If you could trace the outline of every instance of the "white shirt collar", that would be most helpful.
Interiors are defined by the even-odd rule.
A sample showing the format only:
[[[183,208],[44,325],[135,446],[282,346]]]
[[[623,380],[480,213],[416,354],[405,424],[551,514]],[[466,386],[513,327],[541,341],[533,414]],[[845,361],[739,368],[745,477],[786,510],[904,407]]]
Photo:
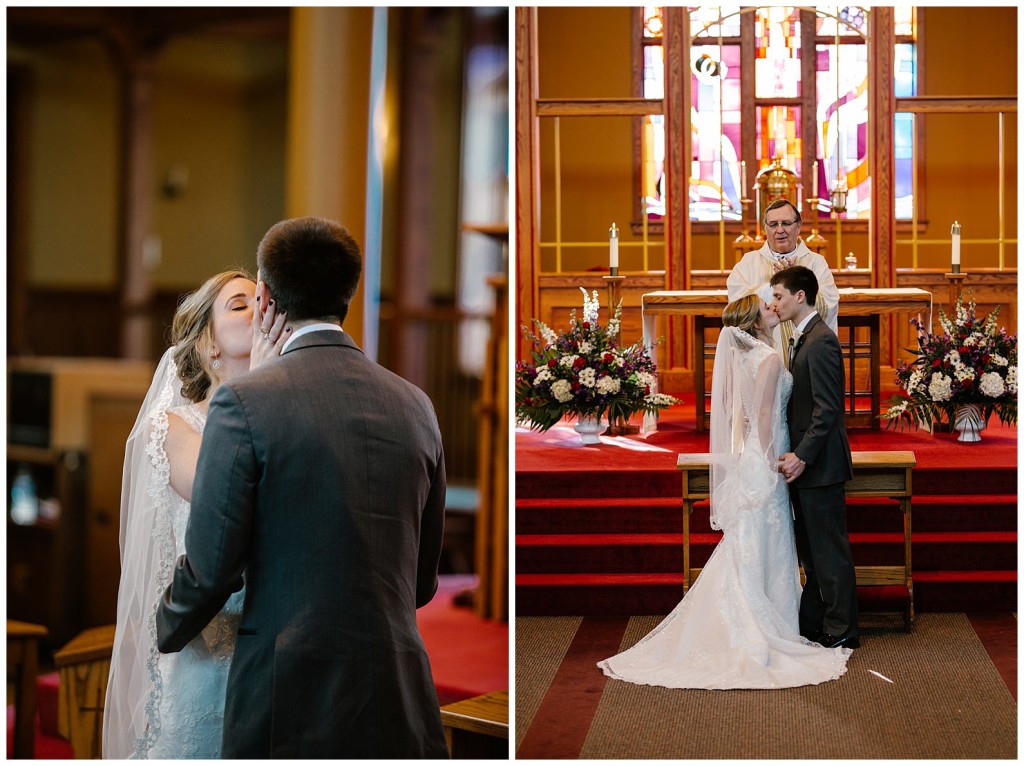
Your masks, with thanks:
[[[343,332],[343,328],[335,324],[329,323],[314,323],[303,327],[295,331],[292,335],[286,342],[281,350],[281,354],[285,353],[295,340],[303,335],[313,332],[328,330],[334,331]]]
[[[817,310],[813,310],[795,327],[794,336],[792,337],[797,338],[802,335],[812,318],[817,315]]]

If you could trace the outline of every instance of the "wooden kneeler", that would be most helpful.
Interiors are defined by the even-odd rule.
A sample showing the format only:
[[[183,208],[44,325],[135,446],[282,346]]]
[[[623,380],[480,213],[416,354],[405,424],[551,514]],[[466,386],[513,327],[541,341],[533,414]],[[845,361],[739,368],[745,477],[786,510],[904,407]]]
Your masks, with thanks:
[[[905,631],[910,632],[914,618],[913,585],[911,559],[911,518],[912,472],[917,463],[913,451],[856,451],[852,453],[853,477],[846,485],[847,498],[889,498],[897,501],[903,516],[904,538],[904,559],[902,565],[888,566],[855,566],[858,592],[866,595],[864,601],[874,601],[877,596],[880,603],[889,604],[896,601],[903,616]],[[710,498],[710,455],[706,453],[679,453],[676,464],[682,475],[682,498],[684,510],[683,554],[684,593],[690,586],[702,569],[690,567],[690,518],[696,502]]]

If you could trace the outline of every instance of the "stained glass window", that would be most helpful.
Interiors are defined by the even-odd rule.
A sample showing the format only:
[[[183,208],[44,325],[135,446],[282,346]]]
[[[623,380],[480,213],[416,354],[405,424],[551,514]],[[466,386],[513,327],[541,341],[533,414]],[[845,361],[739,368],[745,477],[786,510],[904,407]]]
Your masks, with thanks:
[[[849,219],[866,218],[870,211],[870,189],[868,185],[867,130],[868,105],[867,92],[868,63],[866,45],[856,44],[820,45],[816,46],[816,123],[818,135],[816,140],[820,192],[824,197],[840,177],[846,181],[849,189],[845,217]]]
[[[846,180],[849,190],[844,219],[867,219],[870,214],[871,183],[867,163],[868,71],[867,46],[870,12],[858,6],[819,6],[815,12],[815,82],[802,83],[801,11],[792,5],[758,8],[702,5],[690,9],[692,109],[692,145],[690,191],[690,217],[693,222],[739,219],[741,146],[745,127],[740,120],[741,69],[740,42],[744,35],[752,35],[755,110],[754,139],[756,167],[747,167],[748,189],[759,171],[780,155],[785,166],[799,173],[812,158],[818,160],[818,195],[825,200],[838,177]],[[664,118],[656,116],[644,119],[643,197],[648,215],[664,216]],[[897,114],[895,124],[896,218],[907,219],[913,214],[912,182],[915,132],[913,114]],[[912,7],[896,7],[895,96],[916,95],[916,17]],[[647,98],[664,98],[661,8],[648,6],[643,9],[643,95]],[[801,110],[814,109],[816,136],[801,136]],[[809,178],[803,182],[804,194],[810,197],[814,183]],[[744,26],[742,19],[750,13],[754,23]],[[812,154],[805,165],[804,152]]]

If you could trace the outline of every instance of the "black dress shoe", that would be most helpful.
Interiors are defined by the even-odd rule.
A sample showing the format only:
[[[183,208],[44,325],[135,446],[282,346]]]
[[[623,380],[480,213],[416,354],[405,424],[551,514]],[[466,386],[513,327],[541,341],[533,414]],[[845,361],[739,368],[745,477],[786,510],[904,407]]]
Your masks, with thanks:
[[[844,648],[855,649],[860,648],[859,636],[833,636],[829,634],[822,634],[818,640],[818,643],[827,648]]]
[[[820,631],[808,630],[801,630],[800,635],[805,638],[813,642],[819,642],[823,635]]]

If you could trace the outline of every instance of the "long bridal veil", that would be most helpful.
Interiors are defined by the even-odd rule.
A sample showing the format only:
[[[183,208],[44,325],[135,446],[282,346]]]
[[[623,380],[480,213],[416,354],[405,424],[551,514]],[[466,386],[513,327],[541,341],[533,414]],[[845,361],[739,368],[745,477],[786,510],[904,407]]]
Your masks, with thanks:
[[[104,714],[102,744],[104,758],[144,757],[159,728],[158,716],[160,683],[157,661],[155,611],[166,584],[161,569],[168,565],[175,552],[165,550],[153,533],[158,514],[164,503],[161,493],[168,481],[169,466],[157,449],[157,442],[166,433],[168,409],[190,403],[181,393],[182,384],[173,360],[174,347],[165,352],[158,365],[152,382],[126,444],[121,501],[120,529],[121,575],[118,596],[116,626]]]
[[[733,327],[724,327],[720,334],[715,357],[712,388],[710,436],[711,468],[711,526],[717,530],[725,529],[731,521],[752,510],[765,507],[781,479],[776,469],[778,455],[786,448],[780,442],[784,436],[778,428],[778,393],[782,372],[781,358],[774,350],[748,333]]]

